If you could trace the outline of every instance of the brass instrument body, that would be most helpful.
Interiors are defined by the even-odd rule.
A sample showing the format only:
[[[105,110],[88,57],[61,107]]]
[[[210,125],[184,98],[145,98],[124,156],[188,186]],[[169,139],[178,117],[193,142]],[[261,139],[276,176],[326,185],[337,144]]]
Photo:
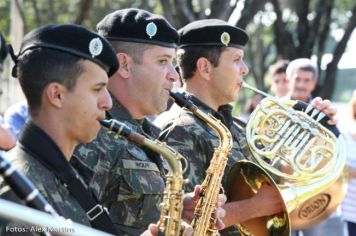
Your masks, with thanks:
[[[161,211],[159,223],[159,227],[164,236],[181,236],[184,230],[181,224],[182,222],[181,218],[183,209],[184,185],[188,182],[183,177],[184,170],[181,161],[183,161],[187,167],[187,161],[183,156],[167,145],[163,142],[149,139],[140,134],[134,132],[124,124],[116,120],[104,120],[100,123],[107,128],[114,134],[116,138],[123,136],[129,140],[140,145],[145,146],[161,155],[167,162],[170,168],[169,172],[166,176],[166,187],[164,193],[163,200],[161,204]]]
[[[248,160],[241,160],[232,167],[229,173],[226,192],[229,201],[242,201],[253,197],[258,191],[262,184],[268,184],[275,187],[278,192],[277,184],[267,171],[266,171],[256,164]],[[290,218],[285,204],[282,212],[273,216],[264,216],[246,221],[236,225],[242,236],[250,236],[254,235],[257,236],[280,235],[286,236],[291,234]],[[283,198],[280,192],[279,193],[280,200],[283,202]]]
[[[290,228],[306,228],[326,218],[332,211],[329,207],[336,207],[341,201],[345,192],[345,180],[344,170],[346,159],[344,142],[342,136],[335,134],[321,124],[324,114],[308,105],[303,112],[293,109],[296,101],[277,99],[245,84],[242,86],[268,97],[262,100],[259,105],[251,115],[246,127],[246,139],[253,155],[250,160],[239,163],[229,178],[230,184],[234,179],[249,186],[237,190],[229,190],[236,198],[241,200],[245,197],[251,197],[265,181],[276,187],[284,204],[284,212],[273,216],[250,220],[239,225],[242,235],[290,235]],[[334,197],[329,191],[335,187],[339,187],[338,197]],[[316,211],[311,204],[318,204]]]
[[[206,114],[200,110],[191,102],[186,94],[171,93],[171,96],[179,106],[188,108],[195,115],[201,119],[217,132],[219,139],[219,146],[215,150],[209,166],[206,172],[206,176],[203,182],[200,197],[196,206],[194,214],[195,216],[191,224],[193,228],[193,236],[217,235],[218,231],[215,226],[216,220],[214,214],[218,207],[217,204],[220,191],[223,190],[221,183],[224,173],[224,172],[233,142],[232,137],[230,132],[224,124],[213,116],[209,114]]]

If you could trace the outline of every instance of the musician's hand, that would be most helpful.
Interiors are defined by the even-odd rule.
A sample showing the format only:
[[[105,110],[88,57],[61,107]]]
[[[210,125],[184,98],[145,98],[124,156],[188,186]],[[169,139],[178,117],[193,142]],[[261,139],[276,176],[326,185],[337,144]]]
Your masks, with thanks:
[[[266,183],[264,184],[263,184],[254,197],[254,201],[256,204],[255,210],[257,211],[257,215],[262,216],[271,215],[279,213],[283,211],[284,207],[283,200],[282,200],[278,191],[275,187]]]
[[[151,224],[148,226],[148,230],[144,231],[140,236],[156,236],[158,235],[159,229],[157,224]]]
[[[188,236],[189,236],[193,235],[193,230],[192,226],[187,223],[183,221],[182,224],[182,229],[184,233],[181,235]]]
[[[328,122],[329,125],[336,125],[337,123],[337,121],[335,117],[337,110],[333,105],[331,101],[327,99],[323,100],[319,97],[317,97],[312,100],[311,105],[315,108],[326,114],[330,119]]]
[[[183,208],[182,219],[187,222],[190,223],[194,217],[194,210],[197,203],[199,199],[199,197],[201,190],[201,186],[197,185],[196,185],[194,189],[194,192],[188,193],[185,194],[183,202]]]
[[[225,208],[224,210],[222,207],[225,203],[227,199],[226,195],[222,194],[219,194],[218,204],[218,208],[215,213],[215,218],[217,219],[216,223],[216,227],[219,231],[220,230],[225,228],[225,225],[223,221],[222,220],[223,216],[224,218],[226,214]]]
[[[159,228],[157,224],[151,224],[148,226],[148,230],[144,231],[140,236],[157,236],[159,231]],[[183,221],[181,227],[183,234],[180,235],[184,236],[191,236],[193,233],[193,229],[190,225]]]
[[[194,216],[194,211],[197,203],[200,197],[201,188],[202,187],[198,185],[196,186],[195,187],[194,192],[188,193],[185,195],[183,204],[184,206],[182,217],[183,220],[189,223],[193,220]],[[225,226],[222,220],[221,220],[225,215],[225,211],[222,207],[225,203],[227,199],[225,195],[223,194],[219,194],[218,204],[218,208],[216,212],[215,211],[215,216],[217,220],[216,224],[216,228],[220,230],[224,228]]]

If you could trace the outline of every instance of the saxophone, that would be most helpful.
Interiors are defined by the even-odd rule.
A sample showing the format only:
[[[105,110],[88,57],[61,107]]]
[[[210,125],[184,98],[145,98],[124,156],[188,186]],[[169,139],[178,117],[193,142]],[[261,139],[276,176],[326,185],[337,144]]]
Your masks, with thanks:
[[[209,166],[206,172],[206,176],[203,182],[199,200],[195,208],[194,217],[192,223],[193,231],[193,236],[217,235],[218,231],[215,226],[216,220],[214,214],[217,209],[218,197],[221,190],[223,191],[221,184],[228,158],[229,152],[232,147],[232,137],[230,132],[223,123],[210,114],[206,114],[200,110],[191,102],[186,94],[182,94],[170,92],[170,95],[179,106],[188,108],[191,111],[198,117],[208,124],[212,128],[216,131],[219,137],[219,145],[215,150]]]
[[[122,136],[135,143],[147,147],[163,156],[164,159],[168,162],[170,169],[167,175],[166,186],[162,203],[160,204],[161,210],[159,225],[160,230],[164,236],[174,236],[183,235],[184,229],[181,224],[182,222],[181,217],[183,209],[183,202],[184,192],[183,187],[188,181],[182,178],[185,171],[182,167],[181,159],[184,163],[184,166],[187,166],[187,162],[185,158],[165,143],[157,140],[154,141],[147,138],[142,135],[132,131],[128,126],[116,120],[112,119],[110,120],[104,120],[100,121],[101,125],[109,129],[109,132],[114,133],[116,139]]]

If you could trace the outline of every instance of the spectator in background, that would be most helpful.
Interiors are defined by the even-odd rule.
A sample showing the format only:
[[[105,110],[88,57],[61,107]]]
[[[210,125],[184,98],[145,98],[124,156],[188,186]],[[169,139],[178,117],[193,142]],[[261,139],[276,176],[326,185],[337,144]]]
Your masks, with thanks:
[[[11,106],[5,111],[3,121],[1,122],[5,123],[7,128],[10,129],[11,134],[10,132],[11,138],[15,140],[12,136],[13,136],[17,139],[20,132],[24,124],[28,117],[28,112],[27,103],[26,101],[22,101]],[[4,39],[0,34],[1,38],[0,43],[0,73],[2,72],[3,68],[3,62],[5,58],[7,55],[8,51],[6,43]],[[16,145],[14,143],[12,146]]]
[[[273,94],[277,97],[284,97],[288,94],[289,90],[288,86],[289,82],[286,77],[286,71],[289,61],[287,60],[278,60],[278,61],[271,65],[270,65],[269,69],[269,73],[271,77],[270,84],[270,89]],[[250,115],[260,102],[263,98],[263,96],[259,94],[256,94],[250,98],[246,103],[244,107],[243,111],[239,117],[242,121],[247,122],[249,118]]]
[[[287,60],[278,60],[278,61],[271,65],[270,65],[269,69],[269,73],[271,77],[270,84],[270,89],[274,96],[279,97],[279,98],[284,97],[288,94],[289,90],[289,82],[286,77],[286,71],[289,61]],[[248,100],[247,101],[245,105],[242,113],[239,117],[242,121],[247,122],[249,118],[250,115],[260,102],[263,98],[263,96],[259,94],[256,94],[253,96]]]
[[[348,125],[342,130],[346,145],[347,151],[347,162],[349,169],[349,183],[346,195],[343,201],[341,209],[341,216],[344,223],[344,228],[345,236],[351,236],[356,235],[356,173],[356,90],[354,90],[353,95],[349,103],[349,107],[350,113]]]
[[[28,118],[29,117],[28,112],[28,106],[26,100],[19,102],[11,106],[5,111],[4,115],[4,119],[5,123],[9,126],[11,131],[14,136],[18,139],[19,134]]]
[[[294,60],[290,62],[286,70],[286,77],[288,81],[289,89],[289,93],[283,98],[291,99],[313,104],[317,100],[322,98],[317,98],[313,99],[312,93],[316,86],[318,79],[318,70],[316,66],[310,59],[306,58],[300,58]],[[328,220],[325,221],[306,229],[294,231],[292,233],[293,236],[301,235],[306,236],[322,236],[327,229],[327,225]],[[336,113],[335,108],[331,108],[325,111],[331,115]],[[324,100],[329,104],[332,103],[328,100]],[[331,123],[335,124],[335,119]]]
[[[2,152],[2,150],[8,150],[15,146],[16,140],[14,136],[12,134],[9,127],[3,122],[3,119],[1,115],[0,118],[0,155]]]
[[[270,84],[270,89],[275,96],[279,97],[283,97],[287,95],[289,91],[289,80],[287,80],[286,72],[289,62],[288,60],[278,60],[276,63],[272,64],[269,68],[269,73],[271,77]]]
[[[300,58],[290,62],[287,68],[286,73],[286,77],[289,82],[289,91],[286,98],[302,101],[308,103],[312,100],[312,92],[315,88],[317,83],[318,77],[318,70],[314,63],[310,59],[306,58]]]
[[[9,127],[5,124],[2,116],[0,116],[0,150],[7,150],[11,148],[15,145],[15,139],[11,133]],[[3,69],[3,63],[8,53],[7,45],[6,44],[5,40],[1,34],[0,32],[0,74],[2,73]],[[0,151],[1,155],[2,151]]]

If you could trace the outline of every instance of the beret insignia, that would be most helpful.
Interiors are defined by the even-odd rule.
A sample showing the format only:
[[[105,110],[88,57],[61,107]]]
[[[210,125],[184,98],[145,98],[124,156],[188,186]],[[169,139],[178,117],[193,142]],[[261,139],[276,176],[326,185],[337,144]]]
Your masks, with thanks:
[[[178,48],[193,47],[201,46],[218,47],[233,47],[242,49],[248,41],[248,36],[246,32],[242,29],[238,27],[231,25],[225,21],[217,19],[205,19],[191,22],[179,30],[180,39]]]
[[[96,56],[100,55],[103,49],[103,45],[101,40],[97,37],[97,38],[92,39],[89,44],[89,51],[94,59],[95,55]]]
[[[146,34],[151,38],[157,34],[157,27],[155,23],[153,22],[151,22],[147,24],[146,29]]]
[[[133,8],[127,8],[115,11],[105,16],[97,25],[98,33],[111,41],[127,42],[157,45],[170,48],[176,48],[179,42],[179,35],[176,29],[163,17],[141,9]]]
[[[222,44],[225,44],[223,45],[228,46],[229,43],[231,38],[230,39],[230,34],[226,32],[223,32],[221,35],[220,39]]]
[[[38,48],[44,48],[61,53],[65,53],[73,55],[83,59],[89,60],[103,68],[109,77],[113,75],[117,71],[119,64],[115,51],[107,40],[99,35],[79,25],[69,24],[48,24],[35,29],[28,33],[24,38],[18,55],[14,56],[13,61],[21,59],[21,56],[26,52]],[[17,64],[15,63],[13,70],[13,76],[16,77]]]

